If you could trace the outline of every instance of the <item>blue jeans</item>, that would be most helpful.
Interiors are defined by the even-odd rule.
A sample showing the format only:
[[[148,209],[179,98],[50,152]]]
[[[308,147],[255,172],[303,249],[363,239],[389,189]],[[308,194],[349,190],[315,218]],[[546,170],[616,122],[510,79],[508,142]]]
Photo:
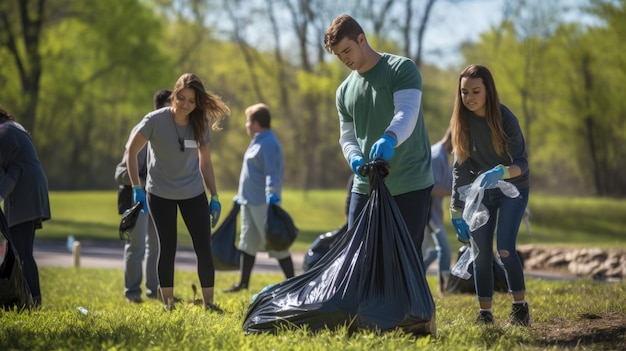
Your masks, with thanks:
[[[424,268],[426,269],[437,259],[439,264],[438,267],[438,275],[445,272],[450,273],[451,257],[451,249],[444,226],[441,224],[437,225],[431,222],[434,230],[433,232],[428,226],[425,233],[429,233],[432,238],[435,245],[435,248],[429,247],[426,251],[426,255],[424,259]],[[425,245],[429,241],[426,235],[424,239]]]
[[[489,211],[489,219],[487,223],[471,233],[479,249],[479,253],[474,263],[474,276],[478,301],[492,301],[494,281],[493,268],[493,240],[495,231],[497,252],[505,273],[510,294],[525,293],[525,287],[523,267],[516,249],[516,242],[519,229],[528,201],[529,189],[520,189],[520,197],[510,198],[504,195],[498,188],[485,190],[482,202]]]
[[[406,226],[415,246],[420,261],[423,261],[423,257],[421,247],[424,237],[424,231],[428,217],[428,212],[432,186],[428,188],[397,195],[393,197],[400,211]],[[369,195],[354,193],[354,191],[351,195],[348,218],[348,228],[351,228],[358,216],[365,206],[369,198]]]
[[[129,240],[125,243],[124,250],[124,293],[126,298],[131,299],[136,299],[141,297],[141,286],[143,275],[143,261],[146,256],[145,274],[146,294],[149,297],[156,298],[159,286],[157,272],[157,265],[159,253],[159,246],[155,228],[150,216],[146,213],[140,213],[135,226],[129,234]]]

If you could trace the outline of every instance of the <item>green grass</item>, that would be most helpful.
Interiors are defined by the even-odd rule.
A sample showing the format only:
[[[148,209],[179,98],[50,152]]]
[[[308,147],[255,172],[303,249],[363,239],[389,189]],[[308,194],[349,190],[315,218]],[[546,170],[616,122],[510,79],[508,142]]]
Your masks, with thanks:
[[[520,230],[518,244],[534,244],[567,246],[626,247],[626,201],[621,199],[561,197],[531,194],[529,206],[532,212],[531,234],[527,235],[523,224]],[[118,240],[117,228],[120,218],[116,210],[116,191],[101,192],[50,192],[53,220],[44,223],[44,229],[37,232],[37,238],[65,240],[68,235],[73,235],[80,240]],[[299,236],[291,250],[304,252],[318,235],[339,228],[345,221],[344,212],[345,190],[318,190],[306,192],[293,190],[284,190],[282,205],[292,216],[300,231]],[[225,191],[220,194],[222,205],[222,220],[231,209],[234,192]],[[188,245],[190,241],[188,233],[179,215],[179,240],[182,245]],[[457,243],[447,217],[445,221],[451,243]]]
[[[173,312],[165,312],[159,302],[151,300],[139,305],[127,303],[123,297],[123,273],[121,269],[69,268],[42,267],[40,271],[44,305],[41,310],[20,313],[16,311],[0,312],[0,350],[297,350],[539,350],[550,348],[558,350],[576,349],[547,343],[542,332],[545,328],[561,328],[568,323],[580,323],[582,337],[586,330],[581,315],[626,315],[626,284],[611,284],[594,282],[589,280],[569,281],[549,281],[527,278],[528,299],[531,303],[532,329],[506,327],[504,323],[510,308],[510,297],[498,292],[494,297],[494,313],[497,324],[493,327],[480,327],[473,324],[477,309],[474,295],[435,295],[437,330],[437,336],[417,337],[399,332],[380,333],[362,332],[350,335],[343,329],[313,333],[302,330],[284,331],[277,335],[245,335],[242,324],[252,295],[267,285],[279,282],[283,278],[278,274],[254,274],[249,291],[233,294],[224,294],[219,291],[232,285],[238,278],[236,274],[217,272],[215,300],[228,312],[222,316],[206,312],[201,308],[188,302],[181,304]],[[190,286],[198,281],[195,273],[177,270],[175,278],[176,295],[190,302],[194,297]],[[615,349],[615,345],[582,343],[579,350]],[[431,289],[435,289],[436,280],[429,276],[428,282]],[[86,315],[78,311],[79,306],[89,311]]]
[[[614,349],[624,346],[623,336],[619,345],[588,341],[599,334],[612,340],[623,334],[626,317],[626,283],[609,284],[587,280],[565,281],[550,281],[527,278],[527,300],[531,302],[532,328],[510,328],[503,325],[510,308],[510,296],[498,292],[494,297],[494,312],[497,322],[494,327],[479,327],[473,324],[477,311],[475,295],[435,295],[437,336],[417,337],[399,332],[379,334],[364,332],[350,335],[343,329],[313,333],[302,330],[286,331],[277,335],[245,335],[242,324],[252,295],[264,287],[282,280],[281,274],[253,274],[250,291],[223,295],[222,291],[238,281],[238,273],[217,271],[215,301],[229,313],[223,316],[207,313],[190,303],[184,303],[174,311],[165,313],[158,301],[148,301],[142,305],[128,304],[123,297],[123,272],[119,269],[72,268],[40,267],[43,298],[42,310],[19,313],[0,311],[0,350],[296,350],[518,350],[589,350]],[[573,198],[532,195],[530,205],[533,217],[530,236],[521,228],[519,243],[566,246],[625,247],[626,202],[622,200],[595,198]],[[116,212],[116,192],[51,192],[53,220],[45,223],[37,238],[64,240],[70,234],[81,240],[118,240],[117,229],[120,217]],[[283,207],[293,216],[301,234],[291,250],[304,252],[318,235],[341,226],[345,221],[343,210],[345,195],[344,190],[303,192],[286,190],[283,197]],[[196,273],[177,270],[175,279],[176,295],[188,301],[194,300],[191,284],[198,285]],[[621,330],[604,326],[597,329],[590,327],[584,315],[599,316],[608,321],[614,315],[622,319]],[[223,218],[230,209],[233,192],[222,192]],[[180,242],[188,245],[189,238],[183,223],[179,220]],[[428,276],[428,282],[433,292],[436,284],[434,277]],[[448,226],[451,243],[456,243],[451,226]],[[567,336],[563,325],[574,326]],[[89,311],[86,315],[78,311],[79,306]]]

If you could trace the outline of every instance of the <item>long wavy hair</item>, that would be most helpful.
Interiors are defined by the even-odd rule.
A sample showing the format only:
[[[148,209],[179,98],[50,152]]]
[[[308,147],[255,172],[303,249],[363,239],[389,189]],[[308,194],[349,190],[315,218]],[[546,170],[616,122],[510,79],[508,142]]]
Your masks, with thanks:
[[[494,79],[490,71],[484,66],[473,64],[465,68],[461,73],[458,79],[458,83],[453,112],[451,120],[453,147],[455,155],[459,163],[463,162],[471,155],[471,138],[469,128],[468,116],[471,111],[466,108],[462,101],[461,90],[461,80],[464,78],[481,78],[486,89],[485,118],[490,129],[491,141],[496,152],[500,155],[505,155],[507,151],[506,148],[507,136],[503,128],[502,121],[501,107]]]
[[[186,88],[193,89],[195,93],[196,107],[189,115],[189,122],[192,127],[195,140],[199,146],[204,145],[204,136],[210,125],[213,130],[221,130],[220,122],[231,114],[228,106],[224,103],[220,97],[206,90],[201,80],[194,73],[185,73],[179,77],[172,91],[172,97],[175,97],[181,91]]]

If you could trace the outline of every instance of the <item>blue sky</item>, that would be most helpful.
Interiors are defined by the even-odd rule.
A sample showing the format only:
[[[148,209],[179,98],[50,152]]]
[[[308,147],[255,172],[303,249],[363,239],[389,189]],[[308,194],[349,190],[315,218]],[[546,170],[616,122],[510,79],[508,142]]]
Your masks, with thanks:
[[[515,0],[481,0],[477,1],[462,1],[458,4],[452,5],[444,1],[438,1],[433,9],[430,24],[425,35],[424,42],[425,55],[424,61],[444,67],[459,63],[461,58],[458,48],[461,43],[468,41],[478,41],[480,34],[487,31],[501,21],[505,4]],[[582,16],[577,9],[589,0],[560,0],[550,3],[544,3],[540,0],[534,0],[547,6],[556,5],[566,7],[570,6],[572,10],[563,12],[561,20],[588,23],[592,21],[588,16]]]

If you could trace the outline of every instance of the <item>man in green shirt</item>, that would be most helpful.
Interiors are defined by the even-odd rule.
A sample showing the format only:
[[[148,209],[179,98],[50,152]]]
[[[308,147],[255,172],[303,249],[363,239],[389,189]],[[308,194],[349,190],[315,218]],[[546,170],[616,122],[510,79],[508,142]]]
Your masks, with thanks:
[[[333,19],[325,34],[324,46],[331,53],[335,54],[352,72],[337,89],[336,100],[340,123],[340,143],[344,156],[355,174],[349,210],[348,224],[350,228],[368,200],[369,187],[368,180],[358,174],[359,168],[367,162],[380,158],[390,162],[390,172],[385,183],[396,202],[414,242],[418,255],[422,258],[421,249],[427,217],[431,191],[434,181],[432,172],[430,143],[424,121],[421,103],[422,79],[416,64],[408,58],[374,51],[369,45],[363,30],[356,20],[346,14]]]

